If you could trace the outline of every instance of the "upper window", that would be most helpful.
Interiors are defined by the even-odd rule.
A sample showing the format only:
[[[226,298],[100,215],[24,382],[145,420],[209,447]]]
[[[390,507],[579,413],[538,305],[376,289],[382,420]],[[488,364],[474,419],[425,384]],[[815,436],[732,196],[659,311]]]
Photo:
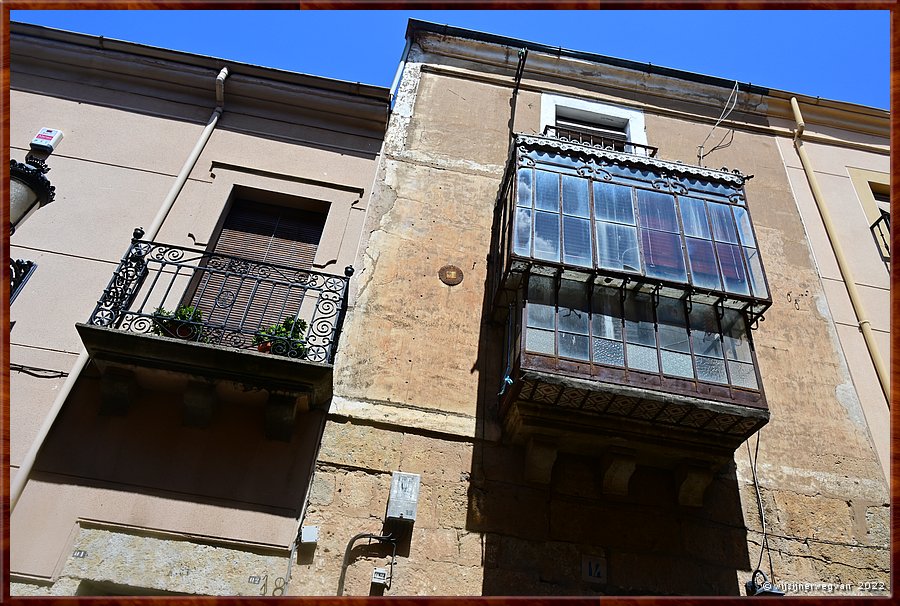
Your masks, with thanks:
[[[644,123],[644,117],[642,111],[586,100],[547,94],[543,94],[541,100],[541,116],[540,133],[564,140],[606,149],[642,155],[653,155],[656,150],[648,147]]]
[[[598,271],[623,277],[631,275],[674,285],[689,284],[697,291],[722,292],[737,296],[768,299],[769,295],[749,215],[743,204],[743,197],[736,189],[702,180],[684,179],[674,182],[653,171],[634,168],[608,166],[591,171],[576,168],[579,162],[563,156],[537,151],[527,152],[528,165],[519,167],[516,182],[515,228],[512,251],[515,255]]]

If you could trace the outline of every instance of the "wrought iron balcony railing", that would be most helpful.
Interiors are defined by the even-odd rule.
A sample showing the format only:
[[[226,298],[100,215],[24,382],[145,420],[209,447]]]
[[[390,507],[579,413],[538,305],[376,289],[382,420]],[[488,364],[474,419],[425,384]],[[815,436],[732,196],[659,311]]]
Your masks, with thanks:
[[[346,306],[347,288],[352,267],[347,268],[343,277],[161,243],[141,240],[144,231],[137,229],[129,247],[88,321],[92,325],[237,349],[252,349],[309,361],[332,364]]]
[[[594,147],[599,149],[615,151],[650,157],[656,157],[658,148],[646,145],[635,143],[593,133],[567,128],[551,125],[547,125],[544,131],[544,136],[551,137],[564,141]]]

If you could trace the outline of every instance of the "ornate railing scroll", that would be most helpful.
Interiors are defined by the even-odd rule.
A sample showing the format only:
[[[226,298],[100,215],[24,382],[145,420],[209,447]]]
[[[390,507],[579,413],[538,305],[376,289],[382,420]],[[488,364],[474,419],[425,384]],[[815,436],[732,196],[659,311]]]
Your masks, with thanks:
[[[328,364],[332,363],[346,305],[351,266],[345,270],[345,277],[161,243],[141,240],[144,231],[136,229],[131,243],[89,319],[90,324],[128,331],[239,349],[246,349]]]
[[[14,260],[10,259],[10,305],[12,303],[36,268],[36,264],[30,260],[18,259]]]

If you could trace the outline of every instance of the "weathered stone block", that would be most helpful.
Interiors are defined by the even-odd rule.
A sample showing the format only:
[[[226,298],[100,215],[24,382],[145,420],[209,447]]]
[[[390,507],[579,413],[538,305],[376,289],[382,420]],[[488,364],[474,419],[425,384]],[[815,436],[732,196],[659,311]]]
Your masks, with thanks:
[[[336,486],[336,476],[334,472],[322,470],[316,470],[310,490],[309,500],[311,505],[327,506],[333,502]]]
[[[399,469],[401,446],[403,434],[382,430],[366,425],[355,425],[351,423],[343,423],[327,422],[325,429],[319,455],[319,461],[324,464],[340,465],[375,470],[388,473]]]

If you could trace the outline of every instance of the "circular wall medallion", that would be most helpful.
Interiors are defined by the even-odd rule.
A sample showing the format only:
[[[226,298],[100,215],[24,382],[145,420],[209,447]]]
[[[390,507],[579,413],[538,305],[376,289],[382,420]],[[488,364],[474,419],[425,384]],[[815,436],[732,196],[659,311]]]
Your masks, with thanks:
[[[454,286],[462,282],[463,278],[463,272],[459,267],[452,265],[448,265],[441,268],[438,275],[441,281],[448,286]]]

